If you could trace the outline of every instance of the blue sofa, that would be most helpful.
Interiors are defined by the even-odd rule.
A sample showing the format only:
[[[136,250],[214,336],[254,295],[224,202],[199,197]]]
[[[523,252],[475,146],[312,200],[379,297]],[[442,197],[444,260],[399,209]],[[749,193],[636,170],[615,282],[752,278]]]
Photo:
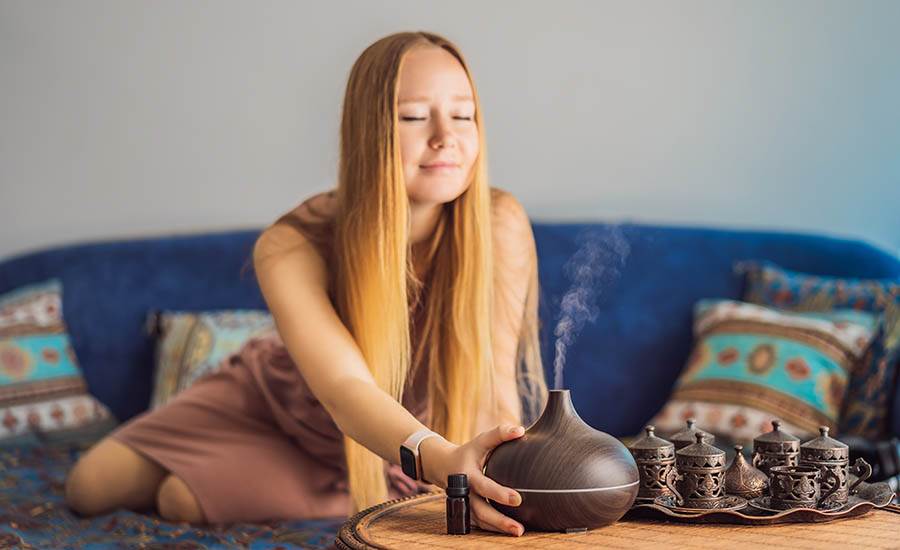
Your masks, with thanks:
[[[563,379],[581,416],[593,426],[617,436],[633,435],[664,403],[690,351],[692,307],[697,299],[713,297],[741,299],[742,279],[732,268],[738,260],[768,259],[792,270],[838,276],[873,278],[900,277],[900,259],[864,242],[808,234],[626,224],[534,224],[540,264],[542,345],[548,380],[552,385],[552,335],[561,298],[569,286],[562,267],[577,248],[576,235],[585,230],[596,231],[605,240],[621,234],[630,249],[620,270],[608,272],[599,289],[597,319],[585,326],[568,353]],[[0,262],[0,293],[55,276],[63,282],[63,310],[75,352],[92,393],[108,406],[121,422],[147,409],[152,388],[153,342],[143,329],[147,312],[152,309],[203,310],[233,308],[266,308],[249,264],[257,230],[244,230],[221,233],[159,237],[72,245],[26,254]],[[61,491],[64,472],[88,443],[68,448],[16,448],[0,454],[15,482],[1,490],[0,535],[53,547],[70,535],[106,533],[114,541],[149,532],[169,542],[184,540],[228,543],[251,539],[262,545],[294,543],[311,546],[329,543],[341,520],[233,526],[228,529],[191,529],[182,534],[177,525],[125,511],[90,520],[73,517],[62,504]],[[892,434],[900,436],[900,410],[893,413]],[[38,532],[52,523],[57,529]]]

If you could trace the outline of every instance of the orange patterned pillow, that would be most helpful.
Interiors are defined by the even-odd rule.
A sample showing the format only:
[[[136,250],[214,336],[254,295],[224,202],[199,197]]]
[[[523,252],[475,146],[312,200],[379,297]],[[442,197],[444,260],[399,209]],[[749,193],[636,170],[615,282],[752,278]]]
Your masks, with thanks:
[[[0,445],[14,445],[93,440],[109,432],[118,423],[110,411],[89,393],[69,339],[62,315],[62,283],[58,280],[52,279],[47,281],[22,287],[0,297]]]
[[[792,313],[753,304],[728,300],[701,300],[696,304],[694,328],[695,346],[668,403],[651,421],[661,433],[677,432],[683,428],[685,419],[695,417],[700,428],[715,434],[726,434],[736,441],[749,441],[769,429],[772,418],[780,418],[786,430],[799,436],[816,434],[819,426],[824,425],[836,430],[850,372],[866,357],[881,317],[869,313],[850,310],[815,313]]]

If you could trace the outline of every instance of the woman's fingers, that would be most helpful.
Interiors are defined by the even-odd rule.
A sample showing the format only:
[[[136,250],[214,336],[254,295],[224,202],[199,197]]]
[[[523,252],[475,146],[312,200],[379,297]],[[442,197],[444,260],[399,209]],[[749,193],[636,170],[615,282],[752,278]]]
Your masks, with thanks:
[[[506,441],[517,438],[524,434],[524,427],[510,424],[508,425],[498,425],[495,429],[489,430],[478,435],[476,439],[479,445],[485,454],[498,445]]]
[[[524,532],[524,528],[521,524],[497,511],[479,496],[474,496],[470,500],[473,512],[477,521],[477,525],[483,529],[510,534],[514,536],[521,536]]]
[[[474,459],[477,470],[468,472],[469,483],[472,489],[470,500],[476,524],[485,529],[519,536],[524,533],[524,525],[504,515],[494,508],[484,499],[487,498],[495,502],[510,506],[517,506],[521,504],[521,497],[515,490],[507,488],[484,475],[481,471],[486,455],[499,444],[520,437],[524,434],[524,427],[512,424],[505,424],[481,433],[461,449],[465,451],[463,463],[471,463]]]
[[[398,487],[402,493],[407,494],[412,494],[418,492],[418,486],[415,481],[411,480],[405,476],[396,478],[395,477],[395,482]]]
[[[403,473],[399,465],[391,465],[388,469],[388,474],[391,484],[402,494],[413,494],[418,492],[418,484]]]
[[[502,504],[512,506],[518,506],[521,502],[521,497],[519,493],[512,489],[506,488],[488,477],[480,473],[474,473],[469,476],[469,482],[472,489],[481,496]]]

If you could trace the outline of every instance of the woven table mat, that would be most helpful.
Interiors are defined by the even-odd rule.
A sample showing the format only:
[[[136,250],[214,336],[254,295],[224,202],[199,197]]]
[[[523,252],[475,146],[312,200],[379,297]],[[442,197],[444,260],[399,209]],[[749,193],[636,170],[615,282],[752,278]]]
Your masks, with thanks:
[[[349,519],[341,529],[336,544],[340,549],[381,548],[461,548],[472,549],[501,547],[555,549],[586,547],[621,548],[631,550],[669,548],[673,549],[720,548],[736,544],[751,547],[765,546],[817,550],[835,547],[850,549],[875,548],[900,548],[900,514],[877,509],[863,516],[826,523],[755,526],[745,525],[703,525],[641,520],[620,521],[609,526],[580,533],[569,534],[526,531],[522,537],[514,537],[473,528],[469,535],[446,535],[445,497],[442,493],[423,495],[386,503],[369,509]]]

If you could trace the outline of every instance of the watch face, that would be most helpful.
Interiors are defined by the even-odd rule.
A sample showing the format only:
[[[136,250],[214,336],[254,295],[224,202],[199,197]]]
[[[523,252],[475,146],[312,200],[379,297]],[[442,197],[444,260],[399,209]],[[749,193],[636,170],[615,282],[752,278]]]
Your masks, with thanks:
[[[401,446],[400,450],[401,466],[403,473],[408,476],[413,480],[417,480],[416,461],[415,456],[411,450],[405,447]]]

